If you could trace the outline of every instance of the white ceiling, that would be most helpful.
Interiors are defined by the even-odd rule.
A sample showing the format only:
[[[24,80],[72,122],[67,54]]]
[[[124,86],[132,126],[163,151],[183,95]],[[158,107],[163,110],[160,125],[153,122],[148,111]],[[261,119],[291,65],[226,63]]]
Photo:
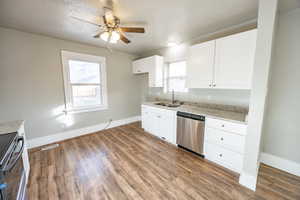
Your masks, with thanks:
[[[132,40],[131,44],[127,45],[120,42],[117,44],[112,44],[111,48],[131,53],[140,54],[150,50],[162,48],[166,46],[168,41],[181,42],[189,40],[198,36],[253,19],[257,17],[258,0],[114,0],[114,10],[116,15],[121,19],[121,23],[126,24],[143,24],[146,29],[146,34],[127,34],[128,38]],[[1,0],[0,5],[0,26],[12,28],[28,32],[37,33],[54,37],[76,41],[99,46],[106,46],[100,39],[95,39],[92,37],[97,31],[97,27],[75,20],[69,16],[71,12],[77,16],[87,19],[100,22],[98,15],[103,15],[103,0]]]

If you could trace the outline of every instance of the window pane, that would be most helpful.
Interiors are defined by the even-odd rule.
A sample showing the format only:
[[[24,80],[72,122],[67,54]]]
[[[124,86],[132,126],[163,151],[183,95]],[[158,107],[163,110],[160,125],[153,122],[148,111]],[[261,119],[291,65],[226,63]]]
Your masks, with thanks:
[[[180,76],[185,76],[186,74],[186,62],[184,61],[180,61],[182,62],[178,62],[170,63],[169,66],[169,77]]]
[[[82,86],[74,85],[72,86],[73,98],[73,105],[74,107],[91,106],[98,105],[102,104],[100,86]]]
[[[168,87],[169,91],[175,90],[173,91],[177,92],[187,92],[187,88],[185,88],[185,79],[175,78],[170,78],[169,81],[169,89]]]
[[[70,78],[71,83],[100,83],[100,76],[99,67],[100,67],[99,63],[85,62],[83,61],[69,60],[69,64]]]

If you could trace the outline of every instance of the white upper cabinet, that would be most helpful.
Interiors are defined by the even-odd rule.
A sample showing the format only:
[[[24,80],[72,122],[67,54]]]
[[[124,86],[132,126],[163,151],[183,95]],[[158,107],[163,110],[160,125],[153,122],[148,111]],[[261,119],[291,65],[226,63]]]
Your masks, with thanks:
[[[251,89],[252,70],[253,70],[255,56],[257,29],[248,31],[232,35],[226,37],[195,45],[190,47],[187,63],[187,88],[211,88],[234,89]]]
[[[164,64],[163,57],[155,55],[150,57],[140,59],[133,61],[133,72],[134,74],[149,73],[149,87],[163,87],[163,72]]]
[[[252,30],[250,31],[244,32],[226,37],[222,38],[216,40],[216,54],[214,80],[214,86],[217,88],[244,89],[251,89],[252,70],[253,70],[255,56],[256,44],[256,40],[257,30]]]
[[[213,82],[214,65],[215,53],[215,40],[195,45],[191,47],[190,46],[187,62],[187,81],[186,79],[187,88],[207,88],[212,86]]]
[[[147,73],[144,61],[142,59],[140,60],[133,61],[132,66],[133,64],[133,72],[134,74]]]

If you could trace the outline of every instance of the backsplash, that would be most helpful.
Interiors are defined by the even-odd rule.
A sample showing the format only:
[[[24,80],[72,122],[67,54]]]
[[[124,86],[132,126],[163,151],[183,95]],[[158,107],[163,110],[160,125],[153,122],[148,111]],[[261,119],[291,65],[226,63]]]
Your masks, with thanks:
[[[189,92],[185,93],[175,93],[175,100],[186,102],[202,103],[228,105],[242,107],[246,109],[248,109],[249,105],[249,101],[251,92],[248,90],[230,90],[210,89],[189,89]],[[144,100],[155,100],[156,98],[160,99],[164,99],[171,100],[172,96],[171,93],[165,93],[162,88],[148,88],[146,92],[145,90],[144,96]]]

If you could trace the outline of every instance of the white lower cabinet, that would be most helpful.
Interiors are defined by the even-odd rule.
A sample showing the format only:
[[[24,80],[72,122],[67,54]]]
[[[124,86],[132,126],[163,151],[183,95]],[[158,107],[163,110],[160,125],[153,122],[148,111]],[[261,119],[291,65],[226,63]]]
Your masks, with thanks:
[[[244,150],[245,138],[245,136],[240,135],[216,129],[209,127],[207,127],[206,130],[206,141],[217,145],[238,153],[243,154]]]
[[[204,145],[204,150],[205,158],[218,164],[222,165],[222,166],[227,168],[238,173],[240,173],[242,169],[243,165],[243,155],[229,150],[218,145],[213,144],[208,142],[207,141]]]
[[[174,111],[147,106],[143,105],[142,108],[142,128],[147,132],[151,133],[151,134],[156,136],[173,144],[176,144],[176,111]]]
[[[210,118],[206,118],[205,136],[204,147],[204,152],[205,158],[220,165],[238,173],[240,173],[242,169],[243,165],[243,161],[245,138],[247,125],[238,123],[230,122],[223,120],[214,119]]]
[[[242,123],[238,123],[206,117],[205,127],[204,146],[204,154],[205,158],[222,166],[238,173],[240,173],[242,169],[243,165],[244,148],[247,125]],[[177,120],[176,111],[168,110],[145,105],[142,105],[142,128],[147,132],[171,143],[176,145],[176,132]]]

